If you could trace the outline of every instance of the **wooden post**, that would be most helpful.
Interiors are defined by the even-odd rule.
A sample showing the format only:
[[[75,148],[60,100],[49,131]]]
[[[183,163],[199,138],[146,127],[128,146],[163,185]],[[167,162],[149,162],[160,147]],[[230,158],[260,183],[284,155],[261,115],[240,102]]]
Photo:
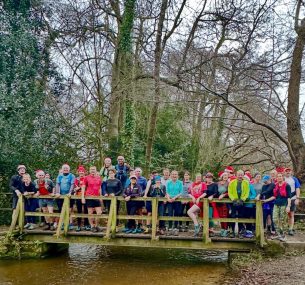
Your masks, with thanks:
[[[21,233],[23,232],[25,216],[24,199],[23,195],[21,195],[21,197],[20,195],[18,199],[19,207],[19,217],[18,222],[20,234]]]
[[[211,242],[211,239],[209,237],[209,203],[207,198],[204,198],[203,201],[203,242],[206,244]]]
[[[155,240],[157,239],[156,235],[157,229],[158,211],[158,199],[156,198],[152,198],[152,217],[151,224],[152,228],[151,240]]]
[[[263,247],[265,243],[264,236],[263,218],[262,203],[262,201],[256,201],[256,237],[257,243],[261,246],[259,247]]]
[[[112,230],[113,216],[114,211],[116,210],[115,207],[114,203],[114,199],[115,199],[117,198],[113,197],[111,198],[111,202],[108,216],[107,225],[106,231],[105,238],[108,239],[110,238],[110,234]]]
[[[64,201],[62,211],[65,211],[64,218],[64,234],[67,235],[70,221],[70,197],[68,197],[67,194],[64,198]]]
[[[113,204],[112,214],[111,223],[111,237],[114,238],[116,233],[117,216],[117,199],[116,197],[112,197],[111,204],[111,205]]]
[[[14,210],[14,215],[13,215],[11,224],[9,229],[9,233],[12,233],[15,229],[19,216],[20,210],[20,205],[21,201],[19,198],[18,200],[15,211]]]
[[[60,235],[61,229],[63,225],[65,217],[66,212],[65,209],[64,205],[63,204],[62,210],[60,214],[59,220],[56,231],[56,237],[59,237]]]

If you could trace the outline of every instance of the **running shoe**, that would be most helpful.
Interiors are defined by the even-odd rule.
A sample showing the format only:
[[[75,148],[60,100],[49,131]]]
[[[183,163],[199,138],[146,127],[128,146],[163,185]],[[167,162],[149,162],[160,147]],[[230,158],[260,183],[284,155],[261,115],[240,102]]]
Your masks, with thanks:
[[[179,230],[176,228],[174,228],[173,233],[174,236],[178,236],[179,234]]]
[[[195,225],[194,228],[194,236],[198,236],[200,230],[200,226],[199,225]]]
[[[287,235],[294,236],[294,234],[293,230],[289,230],[288,233],[289,234]]]
[[[28,223],[24,226],[24,229],[28,229],[31,225],[32,224]]]
[[[81,231],[81,227],[79,226],[77,226],[76,231],[76,232],[80,232]]]
[[[99,231],[98,230],[96,227],[92,227],[91,230],[91,231],[95,233]]]
[[[26,229],[31,230],[35,229],[34,225],[33,224],[29,224],[31,225]]]

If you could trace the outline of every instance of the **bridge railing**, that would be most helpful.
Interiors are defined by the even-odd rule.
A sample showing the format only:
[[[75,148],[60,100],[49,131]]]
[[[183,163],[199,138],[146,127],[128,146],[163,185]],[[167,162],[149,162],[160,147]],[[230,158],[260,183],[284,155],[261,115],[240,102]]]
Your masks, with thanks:
[[[117,214],[117,201],[125,201],[124,197],[85,196],[86,200],[110,200],[111,202],[108,214],[103,214],[99,215],[95,214],[90,214],[70,213],[70,199],[81,199],[81,196],[71,196],[65,195],[54,198],[54,196],[40,196],[36,199],[65,199],[60,213],[54,213],[32,212],[25,211],[24,203],[26,198],[23,196],[19,196],[17,207],[11,223],[10,231],[13,231],[18,224],[20,233],[24,232],[24,222],[26,216],[34,216],[55,217],[59,218],[58,226],[55,234],[58,238],[62,234],[67,235],[70,218],[95,218],[107,220],[107,224],[105,236],[106,239],[115,238],[116,236],[116,226],[117,220],[126,220],[130,219],[151,221],[151,240],[153,241],[158,240],[159,236],[157,236],[157,225],[159,220],[168,221],[193,221],[188,217],[182,217],[158,216],[158,202],[166,202],[167,198],[132,198],[132,201],[151,201],[152,205],[152,211],[151,216],[141,215],[135,215]],[[247,201],[246,204],[256,204],[256,219],[236,218],[209,218],[209,204],[213,202],[216,203],[221,203],[232,204],[233,202],[228,199],[214,199],[210,200],[205,198],[200,200],[203,202],[202,233],[202,241],[205,243],[210,243],[211,239],[209,236],[209,222],[211,221],[215,222],[244,223],[255,223],[255,233],[257,243],[261,246],[265,245],[264,235],[263,220],[262,201]],[[192,199],[188,198],[180,198],[175,201],[184,202],[192,202]]]

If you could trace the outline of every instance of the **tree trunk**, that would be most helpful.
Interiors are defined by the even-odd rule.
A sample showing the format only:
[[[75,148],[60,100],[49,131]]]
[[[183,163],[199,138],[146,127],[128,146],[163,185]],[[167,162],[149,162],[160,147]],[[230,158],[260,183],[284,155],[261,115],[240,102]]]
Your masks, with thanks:
[[[163,0],[161,5],[161,9],[160,14],[158,25],[156,37],[155,59],[154,62],[154,85],[155,93],[153,105],[151,112],[149,124],[148,135],[147,140],[146,153],[145,172],[147,175],[150,170],[153,142],[155,134],[156,125],[157,121],[157,116],[160,98],[160,69],[162,54],[162,36],[163,24],[165,19],[165,15],[168,4],[168,0]]]
[[[289,82],[288,93],[287,118],[287,126],[288,140],[291,146],[294,157],[292,158],[294,170],[296,175],[303,181],[305,181],[305,145],[300,122],[299,106],[300,88],[301,77],[302,67],[302,61],[305,43],[305,19],[303,19],[300,26],[296,28],[297,36],[296,42],[294,47],[291,65],[291,70]]]

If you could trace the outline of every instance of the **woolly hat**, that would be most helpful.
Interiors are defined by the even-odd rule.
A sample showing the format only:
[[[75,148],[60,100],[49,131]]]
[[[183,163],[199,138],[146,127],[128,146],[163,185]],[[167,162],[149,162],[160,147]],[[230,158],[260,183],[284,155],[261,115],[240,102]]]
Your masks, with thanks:
[[[157,181],[161,181],[161,176],[157,175],[159,176],[157,176],[154,178],[156,182]]]
[[[23,164],[19,165],[18,165],[17,170],[18,172],[20,168],[22,168],[26,169],[25,165],[21,165]]]
[[[222,178],[225,173],[225,171],[221,171],[219,172],[218,173],[218,177],[221,178]]]
[[[276,170],[278,173],[283,173],[285,170],[285,168],[283,167],[277,167]]]

